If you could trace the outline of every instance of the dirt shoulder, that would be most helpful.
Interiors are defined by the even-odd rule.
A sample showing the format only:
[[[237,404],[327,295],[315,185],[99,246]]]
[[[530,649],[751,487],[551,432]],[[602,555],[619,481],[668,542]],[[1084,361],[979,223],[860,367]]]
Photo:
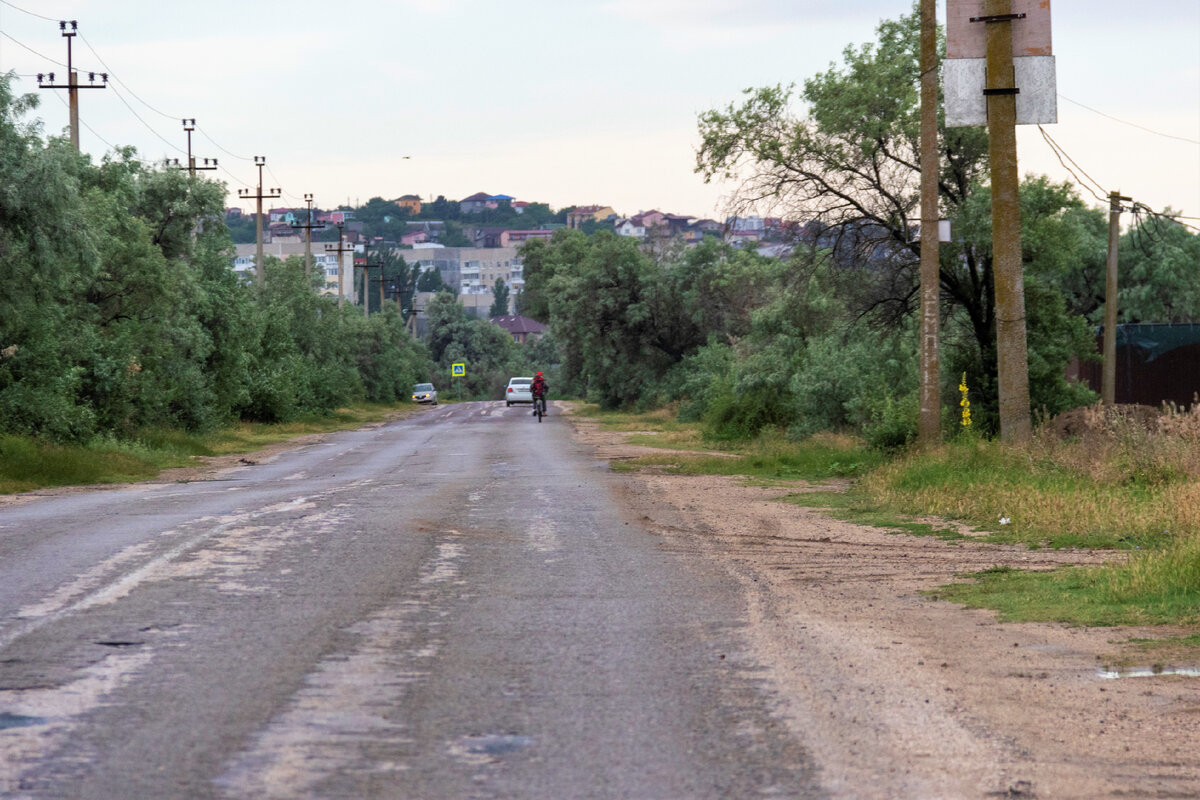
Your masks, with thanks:
[[[765,667],[778,698],[777,712],[807,745],[820,766],[823,785],[836,798],[973,798],[977,797],[1122,798],[1200,797],[1200,678],[1178,676],[1105,678],[1101,668],[1133,637],[1157,638],[1176,631],[1124,628],[1071,628],[1056,624],[998,623],[993,613],[925,599],[920,593],[991,565],[1044,570],[1063,565],[1100,563],[1107,555],[1089,551],[1051,551],[897,534],[835,520],[817,511],[778,501],[789,489],[753,487],[736,478],[629,473],[616,478],[629,514],[667,547],[700,551],[723,562],[742,585],[747,603],[749,657]],[[578,439],[609,460],[640,455],[587,419],[572,417]]]

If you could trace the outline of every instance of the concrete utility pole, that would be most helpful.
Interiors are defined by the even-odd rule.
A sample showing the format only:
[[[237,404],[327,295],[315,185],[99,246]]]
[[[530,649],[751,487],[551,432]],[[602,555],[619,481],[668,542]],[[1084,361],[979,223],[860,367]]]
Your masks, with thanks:
[[[1001,439],[1008,442],[1026,442],[1032,434],[1029,394],[1024,293],[1021,254],[1021,230],[1016,140],[1016,93],[1013,59],[1013,20],[1024,16],[1011,14],[1011,0],[985,0],[985,16],[970,20],[986,24],[986,96],[993,228],[993,261],[997,335],[997,358]]]
[[[344,237],[344,222],[337,222],[336,226],[338,230],[338,243],[336,247],[326,244],[325,247],[326,252],[337,252],[338,274],[338,305],[339,309],[344,306],[345,294],[345,273],[343,259],[344,253],[349,252],[353,253],[353,247],[346,248]]]
[[[1118,272],[1119,218],[1122,210],[1121,203],[1131,201],[1132,198],[1121,195],[1119,191],[1112,191],[1109,196],[1110,204],[1105,300],[1105,311],[1103,337],[1102,403],[1108,405],[1115,405],[1116,361],[1116,337],[1118,302]]]
[[[311,234],[313,229],[323,229],[326,225],[323,223],[314,224],[312,220],[312,211],[313,195],[307,192],[304,196],[307,206],[307,224],[301,224],[293,222],[292,226],[294,230],[304,229],[306,246],[305,253],[305,271],[306,277],[311,283],[311,265],[312,261],[311,250]]]
[[[939,357],[940,298],[939,237],[939,175],[940,169],[937,121],[938,68],[936,28],[936,0],[920,0],[921,41],[920,60],[921,79],[920,84],[921,128],[920,156],[921,176],[921,211],[920,284],[921,290],[920,413],[918,423],[919,444],[923,447],[932,447],[940,443],[940,380]]]
[[[370,263],[369,255],[370,239],[364,238],[363,288],[363,289],[364,313],[364,318],[369,318],[369,270],[373,267],[378,267],[382,278],[383,263],[379,262],[374,264]],[[382,310],[382,284],[381,286],[381,312]]]
[[[262,180],[262,174],[265,163],[265,156],[254,156],[254,162],[258,168],[258,182],[256,194],[250,194],[248,189],[239,189],[239,197],[243,199],[256,199],[257,203],[256,226],[256,239],[257,243],[256,258],[256,284],[262,286],[264,279],[263,224],[263,200],[279,198],[281,196],[280,189],[274,188],[264,195]]]
[[[386,302],[385,291],[385,285],[390,282],[384,277],[382,268],[380,271],[380,277],[372,280],[372,282],[379,284],[379,292],[380,310],[383,311],[385,300]],[[395,289],[395,281],[394,278],[391,282],[393,289]]]
[[[50,72],[47,77],[41,73],[37,74],[39,89],[67,89],[69,97],[69,118],[70,140],[76,152],[80,152],[78,89],[100,89],[107,88],[107,73],[101,73],[101,84],[95,84],[96,73],[89,71],[89,84],[83,85],[78,82],[78,75],[73,67],[72,40],[77,34],[77,21],[59,21],[61,35],[67,39],[68,55],[67,59],[68,71],[68,84],[54,84],[55,74]],[[44,82],[44,78],[48,78],[48,82]]]
[[[187,135],[187,166],[181,165],[178,159],[167,159],[167,165],[178,169],[187,169],[191,177],[195,177],[196,171],[214,170],[218,169],[218,159],[214,158],[210,159],[205,158],[202,166],[197,166],[195,158],[192,154],[192,133],[195,129],[195,118],[188,119],[182,119],[183,127]]]

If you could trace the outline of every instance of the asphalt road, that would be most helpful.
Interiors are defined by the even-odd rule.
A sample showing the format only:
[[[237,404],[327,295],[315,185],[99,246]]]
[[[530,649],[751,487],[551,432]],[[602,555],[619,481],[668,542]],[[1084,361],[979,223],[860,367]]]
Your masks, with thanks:
[[[737,584],[719,565],[677,546],[668,547],[621,512],[605,466],[571,438],[568,423],[554,410],[540,426],[525,408],[492,403],[434,407],[387,426],[343,434],[210,480],[66,494],[0,507],[0,796],[7,798],[553,798],[812,798],[820,795],[811,759],[770,712],[776,701],[741,641],[746,611]]]

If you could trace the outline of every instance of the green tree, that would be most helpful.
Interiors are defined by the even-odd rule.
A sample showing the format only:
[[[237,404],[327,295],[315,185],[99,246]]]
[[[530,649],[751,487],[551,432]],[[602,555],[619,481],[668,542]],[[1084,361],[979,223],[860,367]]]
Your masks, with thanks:
[[[364,235],[374,238],[379,237],[389,242],[398,243],[407,230],[407,221],[411,215],[411,211],[393,201],[388,201],[378,197],[372,197],[367,203],[355,210],[355,219],[362,222]]]
[[[418,291],[423,292],[439,292],[444,286],[440,271],[435,268],[429,268],[421,272],[417,280],[416,286]]]
[[[452,363],[465,362],[468,366],[463,388],[467,396],[475,399],[500,398],[508,378],[515,374],[520,361],[518,346],[507,332],[485,320],[471,318],[452,294],[440,292],[429,302],[426,311],[429,322],[428,342],[429,352],[442,374],[449,374]]]
[[[1121,239],[1119,253],[1119,311],[1121,322],[1200,322],[1200,286],[1196,279],[1197,267],[1200,263],[1200,234],[1189,230],[1168,216],[1150,215],[1140,218]]]
[[[489,311],[489,317],[505,316],[509,314],[509,301],[510,291],[507,285],[502,278],[497,278],[493,287],[493,293],[494,299]]]
[[[396,400],[417,376],[429,374],[428,354],[406,334],[399,312],[379,314],[368,321],[315,292],[298,257],[285,262],[268,259],[262,288],[243,283],[230,268],[232,245],[222,215],[225,186],[178,171],[147,168],[131,148],[119,149],[96,166],[60,138],[42,142],[35,126],[21,120],[35,103],[12,97],[7,81],[0,83],[0,261],[0,432],[85,441],[97,433],[133,437],[147,427],[207,428],[235,417],[280,421],[302,413],[325,413],[352,399]]]

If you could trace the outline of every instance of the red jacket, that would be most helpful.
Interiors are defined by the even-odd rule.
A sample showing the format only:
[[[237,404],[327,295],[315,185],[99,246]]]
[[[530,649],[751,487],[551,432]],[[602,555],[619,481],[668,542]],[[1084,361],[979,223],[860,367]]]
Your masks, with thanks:
[[[547,389],[547,385],[543,377],[538,376],[534,378],[531,384],[531,392],[532,396],[536,397],[545,396]]]

